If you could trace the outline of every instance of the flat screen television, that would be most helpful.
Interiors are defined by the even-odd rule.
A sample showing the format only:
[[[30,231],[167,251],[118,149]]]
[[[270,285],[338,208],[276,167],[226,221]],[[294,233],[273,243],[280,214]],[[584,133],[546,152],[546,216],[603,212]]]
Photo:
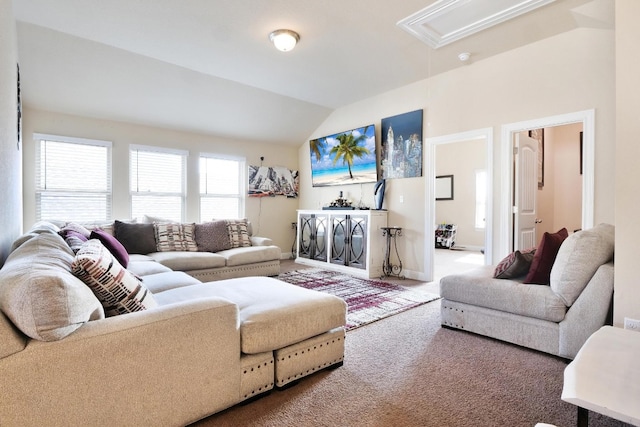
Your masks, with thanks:
[[[377,176],[375,126],[373,124],[315,139],[309,142],[312,180],[312,186],[317,187],[368,183],[377,182]]]

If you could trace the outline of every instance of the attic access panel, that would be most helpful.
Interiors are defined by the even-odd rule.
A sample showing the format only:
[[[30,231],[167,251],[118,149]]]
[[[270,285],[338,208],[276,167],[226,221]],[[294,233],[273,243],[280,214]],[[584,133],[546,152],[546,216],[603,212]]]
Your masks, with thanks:
[[[435,49],[471,35],[548,4],[556,0],[440,0],[400,21],[396,25],[408,32]]]

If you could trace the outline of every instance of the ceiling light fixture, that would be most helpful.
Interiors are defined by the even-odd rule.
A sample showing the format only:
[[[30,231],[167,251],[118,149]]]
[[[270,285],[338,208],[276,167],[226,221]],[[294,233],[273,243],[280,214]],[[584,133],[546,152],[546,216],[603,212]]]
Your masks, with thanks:
[[[291,30],[284,29],[280,29],[274,31],[269,34],[269,38],[273,43],[276,48],[281,51],[286,52],[292,50],[296,45],[300,38],[299,34]]]

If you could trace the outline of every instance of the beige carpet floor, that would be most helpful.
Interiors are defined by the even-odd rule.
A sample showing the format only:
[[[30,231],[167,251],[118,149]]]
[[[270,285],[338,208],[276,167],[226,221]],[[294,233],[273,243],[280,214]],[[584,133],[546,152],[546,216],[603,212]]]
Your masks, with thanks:
[[[334,370],[323,371],[303,379],[297,385],[284,390],[274,390],[271,394],[245,405],[239,405],[196,423],[197,427],[230,426],[457,426],[486,426],[533,427],[538,421],[567,427],[576,426],[576,408],[560,400],[565,361],[555,357],[465,332],[441,328],[439,322],[440,301],[435,301],[351,331],[347,334],[344,366]],[[590,426],[626,426],[626,424],[590,412]]]

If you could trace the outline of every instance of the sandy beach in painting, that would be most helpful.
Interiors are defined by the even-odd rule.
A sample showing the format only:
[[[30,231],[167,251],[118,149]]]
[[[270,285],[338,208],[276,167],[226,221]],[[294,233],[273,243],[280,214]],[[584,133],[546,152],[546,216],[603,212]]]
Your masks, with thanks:
[[[377,175],[375,171],[371,173],[353,173],[353,178],[350,178],[348,172],[344,173],[332,174],[331,175],[327,174],[320,176],[313,176],[313,186],[317,187],[320,186],[345,185],[352,184],[371,183],[377,181]]]

